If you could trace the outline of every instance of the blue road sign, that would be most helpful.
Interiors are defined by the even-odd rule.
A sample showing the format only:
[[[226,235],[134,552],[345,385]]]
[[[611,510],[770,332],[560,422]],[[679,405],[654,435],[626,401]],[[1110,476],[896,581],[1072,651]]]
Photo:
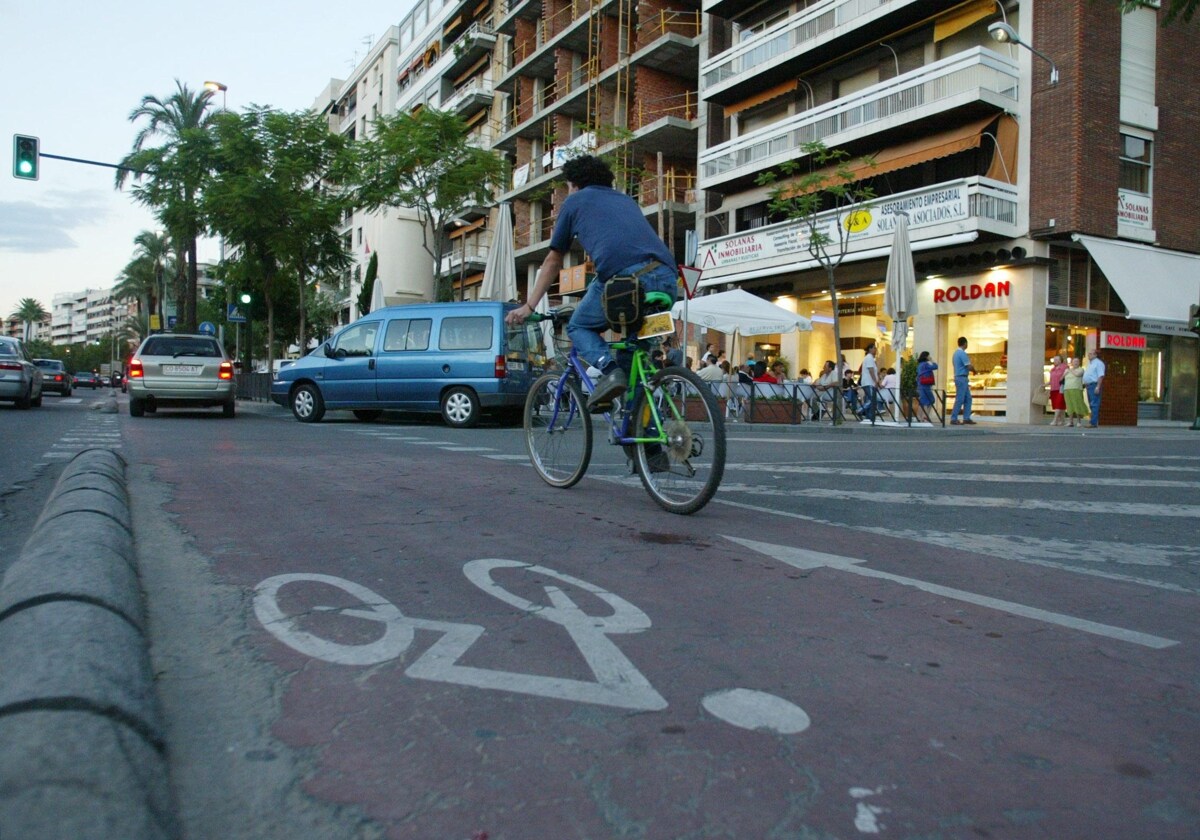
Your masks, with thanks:
[[[227,304],[227,321],[237,323],[245,323],[247,319],[240,311],[240,308],[238,304]]]
[[[199,325],[198,329],[201,334],[215,336],[217,331],[215,325],[210,322],[205,321]]]

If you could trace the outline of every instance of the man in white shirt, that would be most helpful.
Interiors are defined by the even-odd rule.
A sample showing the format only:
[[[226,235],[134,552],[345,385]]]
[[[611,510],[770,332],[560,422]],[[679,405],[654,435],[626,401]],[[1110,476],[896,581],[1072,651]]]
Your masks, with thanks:
[[[1090,418],[1089,425],[1094,428],[1098,426],[1101,401],[1101,389],[1106,370],[1105,365],[1098,355],[1098,351],[1092,349],[1087,355],[1089,360],[1082,378],[1082,382],[1086,391],[1090,410]]]
[[[877,406],[876,402],[880,379],[875,356],[877,348],[874,342],[868,345],[862,366],[860,380],[860,385],[864,390],[865,418],[869,421],[874,421]]]

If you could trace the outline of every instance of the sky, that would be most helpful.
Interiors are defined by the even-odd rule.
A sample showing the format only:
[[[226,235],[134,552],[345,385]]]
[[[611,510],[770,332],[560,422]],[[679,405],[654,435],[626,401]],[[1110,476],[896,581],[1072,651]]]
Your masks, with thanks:
[[[116,164],[130,150],[139,126],[127,119],[147,93],[164,99],[174,92],[177,79],[197,91],[209,80],[225,83],[228,108],[238,110],[254,103],[291,111],[309,108],[332,78],[345,79],[389,26],[399,24],[413,0],[365,0],[347,5],[311,0],[214,0],[193,4],[143,0],[41,0],[37,2],[0,0],[0,69],[7,80],[0,88],[0,143],[4,164],[0,172],[0,315],[9,316],[25,297],[35,298],[50,312],[55,293],[110,288],[134,252],[133,238],[141,231],[159,229],[151,213],[133,201],[130,192],[114,189],[116,169],[42,158],[40,181],[25,181],[12,178],[12,134],[38,135],[44,153]],[[216,262],[220,251],[215,239],[200,244],[199,259]]]

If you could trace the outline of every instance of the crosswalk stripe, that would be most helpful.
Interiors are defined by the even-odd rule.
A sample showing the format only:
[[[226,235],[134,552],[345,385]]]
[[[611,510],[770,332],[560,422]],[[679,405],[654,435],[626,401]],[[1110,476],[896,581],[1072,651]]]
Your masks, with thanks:
[[[1065,478],[1060,475],[1037,475],[939,472],[915,470],[896,470],[795,465],[742,463],[729,465],[729,470],[741,470],[780,473],[811,473],[821,476],[836,475],[871,478],[946,481],[967,481],[979,483],[1024,483],[1061,485]],[[1176,488],[1195,489],[1200,488],[1200,481],[1178,481],[1163,479],[1137,479],[1090,477],[1085,482],[1090,486],[1143,487]]]

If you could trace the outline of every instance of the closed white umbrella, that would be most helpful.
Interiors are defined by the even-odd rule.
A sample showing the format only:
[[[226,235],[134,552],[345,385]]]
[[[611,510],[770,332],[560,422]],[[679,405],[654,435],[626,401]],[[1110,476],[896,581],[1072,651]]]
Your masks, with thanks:
[[[386,306],[382,277],[376,276],[373,285],[370,307],[372,312],[382,309]]]
[[[885,314],[893,319],[893,328],[891,345],[898,357],[906,345],[908,330],[907,319],[917,314],[916,282],[912,251],[908,233],[908,218],[905,212],[897,212],[893,242],[885,277],[884,306]]]
[[[498,216],[494,229],[479,295],[479,299],[505,302],[516,300],[518,293],[516,279],[515,254],[511,216],[511,205],[506,202],[498,205],[496,209]]]

